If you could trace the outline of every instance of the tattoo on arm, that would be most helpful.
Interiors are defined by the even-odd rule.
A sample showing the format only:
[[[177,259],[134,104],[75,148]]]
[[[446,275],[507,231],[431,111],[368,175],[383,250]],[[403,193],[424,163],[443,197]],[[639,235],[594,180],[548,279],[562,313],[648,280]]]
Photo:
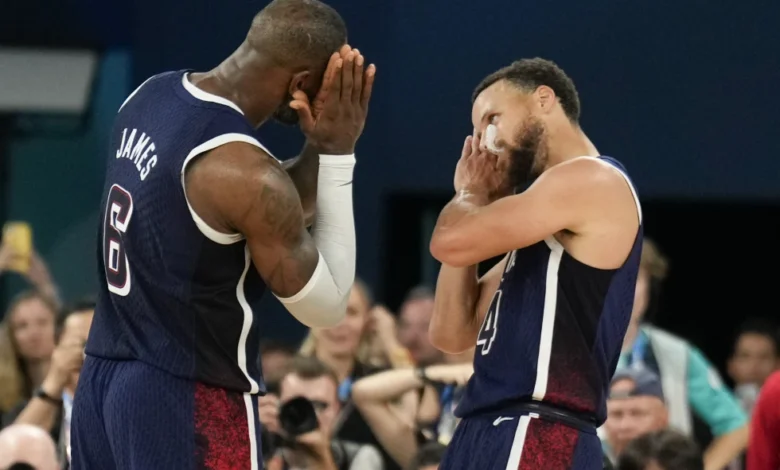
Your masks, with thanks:
[[[257,216],[257,223],[263,227],[256,227],[259,240],[250,240],[250,250],[261,243],[263,249],[253,251],[254,260],[262,276],[276,295],[285,296],[292,296],[305,286],[315,269],[319,258],[316,247],[304,227],[300,201],[287,176],[277,168],[268,172],[264,179],[262,188],[256,199],[254,212]]]

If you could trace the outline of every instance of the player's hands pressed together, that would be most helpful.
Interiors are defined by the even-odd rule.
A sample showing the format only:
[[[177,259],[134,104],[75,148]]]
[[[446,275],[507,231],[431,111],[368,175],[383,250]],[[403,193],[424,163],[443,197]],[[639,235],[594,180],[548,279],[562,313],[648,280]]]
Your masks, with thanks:
[[[301,130],[307,138],[321,153],[338,155],[354,153],[355,145],[363,130],[366,119],[375,76],[376,67],[372,64],[365,68],[365,59],[358,50],[345,45],[339,53],[334,53],[327,67],[320,91],[311,103],[303,91],[296,91],[290,106],[298,112]]]
[[[465,141],[461,156],[456,167],[454,182],[456,192],[464,191],[473,194],[478,194],[485,197],[490,201],[500,198],[510,192],[507,176],[507,170],[505,161],[500,160],[498,156],[481,147],[479,136],[468,136]]]

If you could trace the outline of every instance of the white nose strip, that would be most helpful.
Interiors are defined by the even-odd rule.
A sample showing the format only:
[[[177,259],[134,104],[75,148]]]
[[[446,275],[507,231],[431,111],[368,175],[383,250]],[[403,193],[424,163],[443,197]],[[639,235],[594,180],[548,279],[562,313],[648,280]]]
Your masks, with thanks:
[[[497,127],[493,124],[489,124],[486,129],[484,135],[484,143],[487,150],[493,153],[499,153],[502,149],[496,145]]]

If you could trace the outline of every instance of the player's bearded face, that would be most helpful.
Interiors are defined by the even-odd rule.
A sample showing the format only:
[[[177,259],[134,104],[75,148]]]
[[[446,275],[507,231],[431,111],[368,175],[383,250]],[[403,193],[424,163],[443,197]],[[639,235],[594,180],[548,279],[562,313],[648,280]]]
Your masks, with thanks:
[[[523,122],[515,134],[512,145],[508,146],[507,151],[509,160],[509,172],[508,176],[511,187],[518,188],[531,182],[540,175],[546,162],[546,149],[544,145],[544,126],[540,120],[533,116],[528,116]]]
[[[290,107],[290,103],[292,102],[293,98],[288,92],[287,96],[282,104],[275,110],[273,114],[273,118],[277,121],[283,124],[292,126],[297,124],[299,120],[299,117],[296,111]]]

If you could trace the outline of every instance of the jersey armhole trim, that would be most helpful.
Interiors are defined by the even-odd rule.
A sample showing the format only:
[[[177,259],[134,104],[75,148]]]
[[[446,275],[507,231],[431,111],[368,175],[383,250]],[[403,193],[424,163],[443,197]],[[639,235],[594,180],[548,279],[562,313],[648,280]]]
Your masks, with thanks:
[[[255,146],[261,149],[273,157],[267,149],[254,138],[245,134],[235,133],[230,133],[217,136],[199,145],[192,150],[185,159],[181,171],[181,183],[187,205],[194,222],[203,235],[213,242],[223,245],[230,245],[239,242],[245,238],[241,233],[224,233],[217,230],[208,225],[196,212],[190,203],[187,194],[185,177],[187,165],[196,157],[223,145],[233,142],[244,142]]]
[[[630,179],[623,169],[608,161],[599,157],[587,156],[577,157],[578,159],[583,158],[591,159],[596,160],[608,166],[619,174],[624,180],[632,194],[636,207],[640,227],[642,225],[643,217],[641,205],[638,195],[631,180]]]
[[[626,173],[611,163],[605,162],[608,165],[622,177],[630,190],[636,206],[637,214],[640,227],[643,221],[643,217],[641,205],[638,195],[635,189],[633,184]]]
[[[150,77],[146,80],[131,93],[125,100],[122,104],[117,111],[117,113],[121,112],[121,111],[128,102],[140,91],[143,86],[156,77],[157,77],[157,75],[153,75],[155,76]]]

